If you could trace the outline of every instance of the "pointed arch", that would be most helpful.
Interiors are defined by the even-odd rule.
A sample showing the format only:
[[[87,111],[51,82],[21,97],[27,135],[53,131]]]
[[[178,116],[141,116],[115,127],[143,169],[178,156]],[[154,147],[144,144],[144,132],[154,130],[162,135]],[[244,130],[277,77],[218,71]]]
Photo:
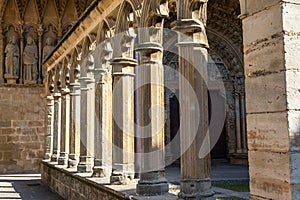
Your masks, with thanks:
[[[107,21],[105,20],[104,20],[100,23],[97,33],[97,40],[96,38],[97,44],[99,44],[103,41],[108,38],[107,33],[108,31],[110,35],[111,33],[110,28]]]
[[[145,0],[143,3],[142,13],[140,21],[140,27],[148,27],[150,24],[150,20],[151,22],[152,18],[159,17],[167,17],[169,14],[168,5],[168,1],[166,0]]]

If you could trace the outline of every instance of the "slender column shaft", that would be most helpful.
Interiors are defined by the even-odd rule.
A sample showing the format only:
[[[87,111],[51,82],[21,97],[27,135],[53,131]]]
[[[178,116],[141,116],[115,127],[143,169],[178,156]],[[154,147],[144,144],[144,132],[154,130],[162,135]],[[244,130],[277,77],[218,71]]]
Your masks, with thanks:
[[[93,165],[94,145],[94,116],[95,110],[94,105],[95,107],[94,98],[94,84],[93,80],[87,77],[79,78],[81,94],[80,101],[80,117],[81,115],[80,122],[80,158],[79,163],[77,167],[78,172],[92,172]]]
[[[41,84],[42,82],[42,38],[44,30],[43,29],[42,25],[39,25],[38,32],[38,55],[39,53],[38,60],[38,84]]]
[[[51,162],[57,162],[60,150],[61,129],[61,94],[59,93],[55,93],[54,96],[54,125],[53,142],[53,153],[51,157]]]
[[[96,120],[95,125],[96,123],[95,140],[95,165],[93,169],[94,174],[92,175],[95,177],[110,177],[112,170],[112,81],[111,74],[103,72],[100,76],[100,79],[96,85],[96,96],[95,94],[96,100],[95,104],[96,112]]]
[[[45,155],[44,159],[46,160],[50,160],[53,152],[53,142],[54,120],[54,100],[53,96],[48,96],[47,99],[47,131],[45,137]]]
[[[114,76],[113,85],[113,171],[111,177],[111,183],[116,184],[127,184],[134,176],[134,76],[133,69],[132,65],[136,65],[136,61],[133,59],[126,59],[120,58],[123,60],[119,60],[112,63],[114,71],[113,76]]]
[[[153,50],[148,45],[147,49],[143,49],[143,44],[138,47],[140,50],[141,57],[139,69],[138,67],[139,81],[139,124],[138,124],[140,136],[141,148],[141,175],[140,180],[137,186],[137,193],[146,196],[167,193],[169,189],[167,181],[164,176],[165,159],[164,150],[164,76],[164,72],[162,62],[162,51]]]
[[[69,156],[68,167],[77,167],[78,161],[79,161],[80,149],[80,87],[79,83],[72,83],[74,84],[70,84],[71,89],[70,98],[70,108],[71,106],[70,115],[70,133],[69,138],[70,136]]]
[[[247,153],[248,152],[247,147],[246,130],[246,118],[245,101],[245,97],[244,93],[241,93],[240,99],[241,105],[241,124],[242,140],[242,151],[243,153]]]
[[[62,93],[62,100],[61,119],[61,137],[60,146],[61,144],[60,155],[58,160],[58,164],[61,165],[65,165],[65,167],[68,163],[69,143],[69,130],[70,120],[70,98],[69,91],[64,90]]]
[[[23,62],[23,58],[24,44],[24,40],[23,33],[24,29],[23,25],[21,25],[20,32],[20,63],[19,61],[20,65],[20,75],[19,79],[20,77],[19,82],[21,84],[23,84],[24,77],[23,76],[24,72],[23,67],[24,69],[23,65],[24,67]]]
[[[233,94],[235,95],[235,105],[236,121],[236,136],[237,144],[236,142],[237,147],[236,149],[237,153],[242,153],[242,149],[241,136],[241,126],[240,109],[240,101],[239,94],[237,93]]]

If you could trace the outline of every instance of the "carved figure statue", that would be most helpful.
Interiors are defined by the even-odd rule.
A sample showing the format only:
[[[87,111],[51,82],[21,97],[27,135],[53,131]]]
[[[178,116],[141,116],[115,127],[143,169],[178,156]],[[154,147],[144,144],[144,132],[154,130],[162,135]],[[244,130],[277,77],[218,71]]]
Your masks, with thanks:
[[[53,43],[53,39],[50,37],[49,36],[46,40],[45,45],[43,49],[43,60],[45,60],[48,55],[53,51],[54,47]],[[44,79],[45,75],[45,70],[46,69],[42,68],[42,76]]]
[[[19,63],[19,59],[20,55],[19,48],[17,44],[17,40],[15,36],[14,36],[8,41],[10,42],[6,45],[5,52],[5,64],[6,74],[12,76],[18,76]]]
[[[35,43],[34,39],[30,36],[28,36],[26,41],[26,45],[24,49],[23,55],[24,73],[24,80],[27,81],[36,81],[38,76],[37,66],[38,60],[38,53],[37,46]]]
[[[48,55],[53,51],[54,47],[53,43],[53,39],[50,37],[46,39],[45,45],[43,49],[43,60],[45,60]]]

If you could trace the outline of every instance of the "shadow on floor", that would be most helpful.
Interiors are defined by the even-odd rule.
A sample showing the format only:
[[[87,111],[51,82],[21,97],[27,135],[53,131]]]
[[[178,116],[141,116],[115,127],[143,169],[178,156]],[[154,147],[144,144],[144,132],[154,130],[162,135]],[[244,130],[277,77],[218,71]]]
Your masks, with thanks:
[[[40,174],[21,175],[17,174],[19,175],[0,175],[0,200],[10,200],[14,199],[31,200],[61,200],[61,198],[57,195],[49,190],[47,187],[42,184],[40,178]]]

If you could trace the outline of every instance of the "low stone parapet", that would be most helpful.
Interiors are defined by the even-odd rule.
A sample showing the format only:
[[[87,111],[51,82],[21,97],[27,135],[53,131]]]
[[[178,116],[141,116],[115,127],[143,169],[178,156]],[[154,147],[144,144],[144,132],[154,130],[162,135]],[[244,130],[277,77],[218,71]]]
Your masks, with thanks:
[[[55,163],[51,163],[43,161],[41,165],[41,172],[42,182],[46,185],[53,191],[59,195],[64,199],[69,200],[67,199],[86,200],[151,200],[176,200],[177,196],[174,194],[179,192],[178,188],[172,192],[171,186],[170,193],[160,196],[155,196],[149,197],[136,195],[136,188],[137,180],[133,180],[130,184],[126,185],[109,185],[109,178],[91,178],[93,173],[77,173],[76,168],[72,169],[69,169],[61,167]]]

